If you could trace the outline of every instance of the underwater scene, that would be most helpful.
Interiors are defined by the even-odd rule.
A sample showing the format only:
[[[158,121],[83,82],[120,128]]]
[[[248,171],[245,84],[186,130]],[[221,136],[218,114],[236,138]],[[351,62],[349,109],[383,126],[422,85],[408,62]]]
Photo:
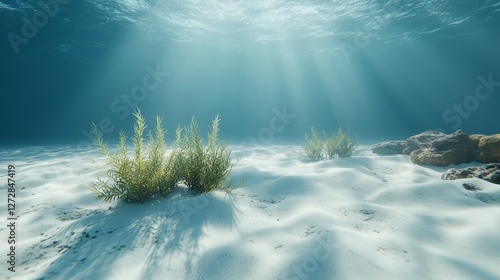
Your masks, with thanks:
[[[0,138],[0,279],[456,279],[500,279],[500,51],[500,0],[387,0],[303,0],[183,0],[0,0],[1,121]]]

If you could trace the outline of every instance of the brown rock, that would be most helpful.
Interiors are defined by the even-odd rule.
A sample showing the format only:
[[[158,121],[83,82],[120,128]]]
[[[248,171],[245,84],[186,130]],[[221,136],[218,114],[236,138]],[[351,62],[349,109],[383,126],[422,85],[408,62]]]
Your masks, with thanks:
[[[406,141],[387,141],[376,144],[372,148],[372,152],[385,155],[400,154],[409,154],[411,159],[415,164],[446,166],[452,164],[469,163],[467,162],[476,161],[486,163],[500,163],[500,134],[488,136],[479,134],[474,134],[469,136],[460,130],[448,135],[437,131],[428,130],[424,132],[407,138]]]
[[[480,139],[478,146],[479,150],[479,154],[476,156],[475,160],[479,162],[489,163],[496,162],[500,162],[500,134],[496,134],[489,136],[485,136]]]
[[[474,148],[474,143],[468,135],[460,130],[454,131],[454,133],[437,138],[435,141],[431,142],[431,148],[439,151],[443,151],[451,149],[462,149],[468,151]]]
[[[471,134],[469,136],[472,141],[474,146],[473,157],[473,161],[479,161],[477,160],[480,154],[479,145],[480,140],[487,135],[479,134]]]
[[[402,154],[404,147],[405,149],[406,141],[398,140],[397,140],[395,141],[385,141],[377,144],[372,147],[372,152],[378,154],[385,155]]]
[[[476,177],[496,184],[500,184],[500,164],[490,164],[480,167],[470,167],[462,169],[456,169],[452,168],[448,170],[440,177],[444,180],[452,180],[466,178],[472,178]]]
[[[410,155],[411,161],[415,164],[426,165],[443,166],[441,167],[447,166],[451,164],[457,164],[464,163],[464,156],[458,152],[451,150],[442,151],[438,151],[428,148],[420,149],[413,151]]]
[[[487,135],[479,134],[472,134],[468,136],[470,137],[470,138],[473,142],[476,147],[478,147],[479,143],[482,138],[486,136]]]
[[[416,150],[425,148],[429,148],[432,142],[437,139],[441,137],[446,136],[446,134],[441,132],[430,130],[428,130],[424,132],[407,138],[405,147],[403,150],[403,154],[411,155],[411,151],[412,152]]]
[[[430,147],[416,150],[410,154],[410,159],[416,164],[427,165],[446,166],[453,164],[468,163],[474,159],[474,150],[476,150],[474,143],[469,136],[460,130],[458,130],[451,134],[442,136],[441,136],[430,143]]]

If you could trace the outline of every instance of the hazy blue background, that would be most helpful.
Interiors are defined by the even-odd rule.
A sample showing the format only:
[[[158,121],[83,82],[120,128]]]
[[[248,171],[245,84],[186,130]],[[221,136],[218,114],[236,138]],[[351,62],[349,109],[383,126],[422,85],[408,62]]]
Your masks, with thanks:
[[[265,144],[292,141],[300,142],[311,126],[329,131],[348,126],[365,144],[384,139],[404,138],[427,129],[439,129],[450,132],[459,127],[468,133],[500,133],[500,85],[483,100],[473,97],[481,76],[500,82],[500,1],[474,0],[408,1],[282,1],[276,0],[234,1],[62,0],[45,0],[45,8],[37,1],[0,1],[0,49],[1,75],[0,144],[84,144],[86,137],[82,130],[88,129],[91,122],[109,122],[114,131],[105,135],[110,140],[121,128],[130,131],[134,120],[122,96],[130,96],[149,74],[147,66],[170,74],[136,101],[152,127],[155,115],[163,115],[166,128],[171,131],[179,124],[186,125],[194,114],[204,131],[217,113],[221,118],[221,137],[235,143],[254,141]],[[471,111],[463,115],[449,110],[463,102]],[[284,110],[291,115],[283,126],[276,113]],[[37,31],[30,33],[26,26],[34,23]]]

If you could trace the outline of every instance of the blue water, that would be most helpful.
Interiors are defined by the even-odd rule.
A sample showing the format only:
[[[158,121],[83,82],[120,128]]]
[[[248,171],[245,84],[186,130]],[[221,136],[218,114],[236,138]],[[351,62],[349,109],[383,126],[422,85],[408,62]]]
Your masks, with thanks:
[[[166,129],[172,131],[179,125],[186,125],[194,115],[204,131],[216,114],[221,118],[221,136],[229,142],[256,144],[300,143],[311,126],[319,130],[336,131],[338,127],[349,128],[364,144],[385,139],[404,138],[427,129],[437,129],[448,133],[460,128],[468,133],[500,133],[500,51],[500,1],[487,0],[475,1],[373,1],[365,0],[343,1],[281,1],[277,0],[233,1],[73,0],[11,1],[0,1],[0,47],[1,77],[0,144],[85,144],[91,121],[98,123],[108,139],[113,139],[121,129],[131,133],[133,107],[140,107],[152,127],[155,115],[163,116]]]

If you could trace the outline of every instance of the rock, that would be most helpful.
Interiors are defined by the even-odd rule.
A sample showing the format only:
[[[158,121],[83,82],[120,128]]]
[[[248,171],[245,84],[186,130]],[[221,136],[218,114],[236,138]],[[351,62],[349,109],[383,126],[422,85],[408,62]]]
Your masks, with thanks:
[[[500,134],[497,134],[489,136],[484,136],[480,138],[478,145],[479,152],[475,159],[476,161],[485,163],[500,162]]]
[[[419,149],[412,152],[410,156],[411,161],[415,164],[423,165],[427,165],[442,166],[442,167],[447,166],[451,164],[458,164],[463,163],[463,157],[459,154],[453,151],[448,150],[446,151],[435,151],[426,147],[425,149]]]
[[[402,140],[398,140],[394,141],[385,141],[377,144],[372,147],[372,152],[375,153],[383,155],[387,155],[402,154],[406,144],[406,141]]]
[[[416,150],[425,148],[429,148],[432,142],[438,138],[445,136],[446,136],[446,134],[441,132],[430,130],[428,130],[424,132],[407,138],[405,147],[403,150],[403,154],[411,155],[411,151],[412,152]]]
[[[413,163],[425,165],[429,165],[446,166],[452,164],[469,163],[467,162],[476,161],[486,163],[500,163],[500,134],[490,135],[473,134],[469,136],[459,129],[450,135],[436,131],[428,130],[424,132],[407,138],[406,141],[387,141],[376,144],[371,148],[374,153],[385,155],[402,154],[409,154]]]
[[[474,143],[468,135],[460,130],[454,131],[454,133],[440,137],[431,142],[431,146],[430,147],[438,151],[444,151],[448,150],[453,149],[463,150],[464,152],[471,151],[475,148]]]
[[[474,142],[475,146],[478,146],[481,139],[487,135],[479,134],[472,134],[468,136],[470,137],[470,139]]]
[[[464,189],[471,191],[478,191],[482,190],[482,189],[471,183],[464,183],[461,185],[465,188]]]
[[[466,178],[474,178],[479,168],[480,167],[467,167],[469,168],[459,169],[451,168],[446,171],[441,177],[441,179],[446,180],[452,180]]]
[[[479,178],[496,184],[500,184],[500,164],[496,163],[494,164],[489,164],[485,166],[479,167],[470,167],[462,169],[456,169],[452,168],[448,170],[440,177],[444,180],[451,180],[467,178]]]
[[[444,134],[443,136],[436,138],[432,141],[430,143],[429,147],[417,149],[411,152],[410,157],[413,163],[417,164],[426,165],[446,166],[453,164],[468,163],[474,159],[474,152],[476,149],[473,142],[468,135],[460,130],[458,130],[449,135]]]
[[[479,143],[482,138],[486,136],[485,135],[479,134],[473,134],[468,136],[470,137],[470,138],[473,143],[474,147],[475,147],[473,153],[473,161],[478,161],[479,155],[480,157]]]

